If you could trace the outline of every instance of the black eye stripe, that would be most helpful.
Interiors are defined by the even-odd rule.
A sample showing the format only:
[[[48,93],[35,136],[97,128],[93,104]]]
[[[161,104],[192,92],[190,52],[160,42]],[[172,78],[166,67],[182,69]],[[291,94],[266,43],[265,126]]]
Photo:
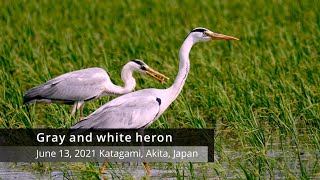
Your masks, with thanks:
[[[193,30],[189,33],[194,32],[203,32],[207,31],[207,29],[201,28],[197,28]]]
[[[185,39],[192,33],[195,32],[200,32],[204,33],[205,31],[209,31],[207,29],[203,28],[198,28],[194,29],[187,35]]]
[[[136,60],[130,60],[136,63],[141,66],[145,65],[142,61]]]

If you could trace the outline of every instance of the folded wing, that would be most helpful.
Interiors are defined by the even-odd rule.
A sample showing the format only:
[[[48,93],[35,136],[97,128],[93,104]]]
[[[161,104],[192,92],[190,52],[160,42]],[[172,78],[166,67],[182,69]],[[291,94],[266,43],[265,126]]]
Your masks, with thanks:
[[[111,81],[107,73],[103,69],[99,68],[89,68],[64,74],[53,79],[41,85],[35,87],[29,90],[24,96],[24,103],[29,103],[38,100],[40,101],[53,100],[61,101],[66,103],[81,100],[89,100],[94,98],[98,96],[103,92],[105,84]]]
[[[113,100],[98,109],[90,115],[70,128],[72,129],[130,129],[128,128],[135,129],[141,128],[147,125],[154,120],[159,112],[161,102],[157,97],[149,95],[150,96],[136,96],[132,97],[122,96],[119,98]]]

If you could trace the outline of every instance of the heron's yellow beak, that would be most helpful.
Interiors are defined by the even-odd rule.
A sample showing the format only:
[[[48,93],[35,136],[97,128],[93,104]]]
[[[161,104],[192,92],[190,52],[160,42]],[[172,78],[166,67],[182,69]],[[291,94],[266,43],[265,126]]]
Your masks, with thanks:
[[[145,70],[146,74],[154,78],[155,79],[156,79],[163,84],[166,84],[165,80],[168,79],[169,79],[169,78],[162,74],[149,67],[148,66]]]
[[[206,32],[206,34],[212,38],[214,40],[239,40],[239,39],[234,37],[225,35],[212,32]]]

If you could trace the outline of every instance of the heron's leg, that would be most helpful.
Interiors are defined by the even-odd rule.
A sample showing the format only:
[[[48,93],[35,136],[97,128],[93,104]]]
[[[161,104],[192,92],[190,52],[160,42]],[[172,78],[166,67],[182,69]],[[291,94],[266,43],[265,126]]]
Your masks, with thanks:
[[[77,108],[77,103],[78,105],[77,101],[75,101],[73,107],[72,106],[71,116],[74,116]]]
[[[147,162],[143,162],[143,163],[148,174],[149,176],[151,172],[151,170]]]
[[[102,165],[100,172],[101,173],[103,173],[105,170],[108,163],[109,162],[104,162]]]
[[[84,105],[84,101],[81,101],[80,110],[80,119],[83,119],[84,118],[83,113]]]

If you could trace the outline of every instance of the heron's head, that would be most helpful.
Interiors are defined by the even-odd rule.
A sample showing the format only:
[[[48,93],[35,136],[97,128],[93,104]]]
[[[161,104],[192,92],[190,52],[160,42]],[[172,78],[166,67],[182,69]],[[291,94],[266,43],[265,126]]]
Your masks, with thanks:
[[[196,42],[206,42],[212,40],[239,40],[239,39],[234,37],[221,34],[213,32],[205,28],[199,27],[194,29],[189,33],[188,37],[191,36],[193,37],[195,43]]]
[[[151,68],[145,63],[142,61],[138,59],[134,59],[129,62],[131,67],[133,70],[134,71],[139,72],[139,73],[148,75],[152,77],[162,83],[165,83],[165,80],[169,78],[162,74]]]

